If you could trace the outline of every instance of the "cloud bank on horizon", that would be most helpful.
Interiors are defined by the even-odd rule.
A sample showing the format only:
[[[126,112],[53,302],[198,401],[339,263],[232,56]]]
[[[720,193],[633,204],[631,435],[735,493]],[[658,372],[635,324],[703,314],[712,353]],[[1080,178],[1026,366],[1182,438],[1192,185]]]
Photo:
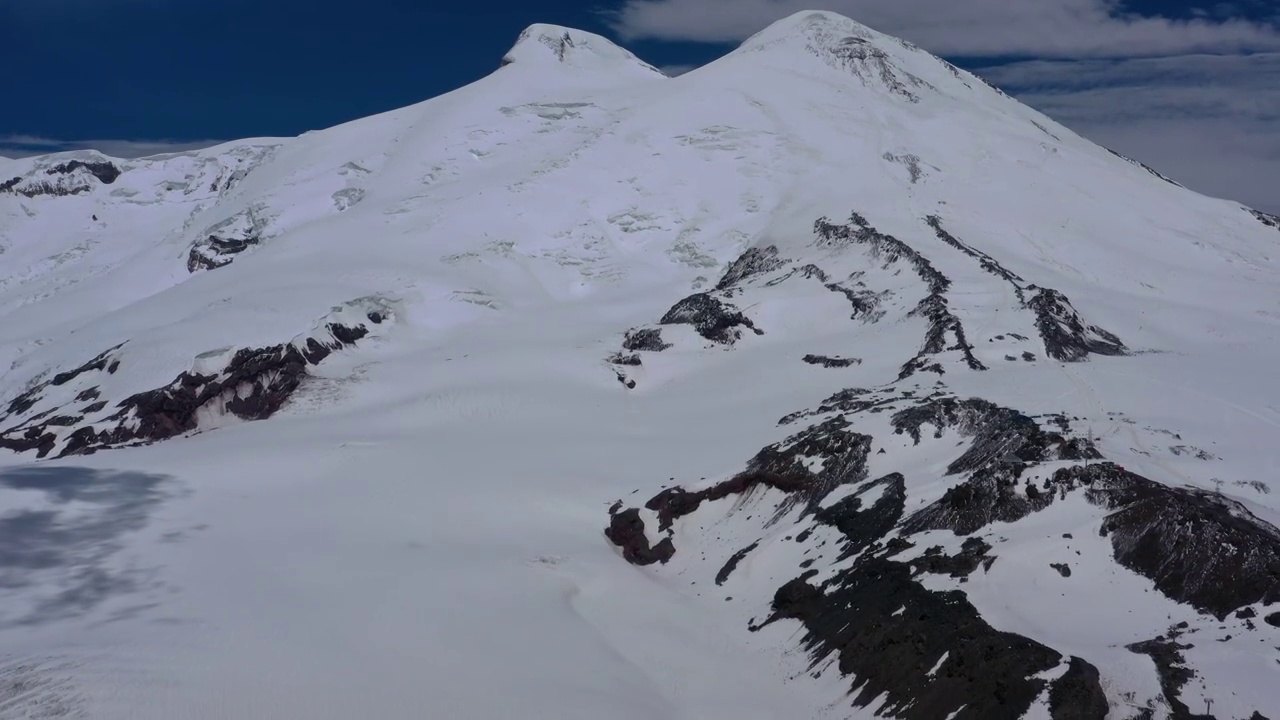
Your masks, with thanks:
[[[0,157],[17,158],[54,153],[82,150],[94,150],[117,158],[134,158],[203,149],[224,142],[219,140],[172,141],[168,140],[133,140],[111,139],[70,141],[29,135],[0,135]]]
[[[1137,15],[1123,11],[1118,0],[969,0],[959,3],[949,0],[828,0],[822,8],[843,14],[884,33],[908,39],[934,53],[951,57],[1001,57],[1058,58],[1155,56],[1192,53],[1229,53],[1280,50],[1280,26],[1239,17],[1193,17],[1181,19]],[[625,0],[620,8],[607,14],[610,26],[624,38],[726,43],[740,41],[776,20],[814,7],[810,0]]]
[[[1245,12],[1268,7],[1258,2],[1220,3],[1207,10],[1184,8],[1183,18],[1144,16],[1125,9],[1120,0],[827,0],[823,8],[843,14],[879,31],[902,38],[975,71],[1024,101],[1099,143],[1147,163],[1203,193],[1237,200],[1268,212],[1280,210],[1280,127],[1280,10]],[[719,44],[738,42],[779,19],[814,7],[810,0],[627,0],[605,16],[611,28],[626,41],[654,40]]]

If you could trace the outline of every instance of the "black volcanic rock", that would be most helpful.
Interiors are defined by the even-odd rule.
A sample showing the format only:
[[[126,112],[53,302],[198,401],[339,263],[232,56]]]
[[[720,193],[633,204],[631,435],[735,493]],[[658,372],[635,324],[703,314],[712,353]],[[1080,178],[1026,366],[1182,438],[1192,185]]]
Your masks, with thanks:
[[[741,335],[739,327],[749,328],[757,335],[764,334],[762,330],[757,329],[751,320],[732,306],[707,293],[698,293],[689,296],[678,302],[659,321],[662,325],[683,324],[692,325],[698,334],[707,339],[722,344],[733,344]]]
[[[1098,463],[1087,468],[1077,467],[1061,469],[1054,476],[1075,477],[1086,486],[1086,496],[1091,502],[1110,510],[1099,532],[1110,538],[1117,562],[1151,580],[1164,595],[1220,618],[1251,604],[1280,602],[1280,530],[1252,514],[1244,505],[1213,492],[1192,488],[1170,487],[1135,474],[1110,463]]]
[[[1036,324],[1045,346],[1046,354],[1056,360],[1072,362],[1084,359],[1088,354],[1109,355],[1128,355],[1128,350],[1117,336],[1099,327],[1086,324],[1065,296],[1056,290],[1042,289],[1029,301],[1028,306],[1036,313]]]
[[[875,557],[857,561],[853,567],[820,586],[811,585],[808,572],[782,586],[773,597],[773,614],[755,630],[782,619],[800,620],[805,630],[802,640],[816,667],[834,655],[841,673],[853,679],[853,704],[862,708],[879,701],[879,714],[910,720],[1018,720],[1048,684],[1036,676],[1060,663],[1060,654],[1027,638],[993,629],[959,591],[937,592],[927,590],[913,580],[907,565]]]
[[[862,364],[862,360],[858,358],[844,358],[820,355],[808,354],[803,357],[803,362],[813,365],[820,365],[826,368],[843,368]]]
[[[660,352],[673,346],[662,341],[661,329],[655,328],[647,328],[645,329],[634,329],[626,332],[622,346],[627,351],[639,351]]]
[[[57,165],[46,170],[46,174],[50,175],[61,174],[69,174],[79,169],[84,169],[104,184],[111,185],[123,174],[113,163],[107,161],[91,162],[73,160],[68,162]]]
[[[749,248],[726,268],[724,275],[714,288],[718,290],[724,290],[735,286],[752,277],[774,271],[785,266],[788,261],[779,257],[778,247],[772,245],[762,248]]]
[[[1050,716],[1052,720],[1106,720],[1109,710],[1109,706],[1105,693],[1102,689],[1099,671],[1092,665],[1078,657],[1072,657],[1069,662],[1068,670],[1050,687],[1049,698]]]
[[[759,545],[759,541],[757,541],[734,553],[715,576],[715,584],[718,586],[723,585],[742,560]]]
[[[325,340],[310,337],[300,346],[289,343],[263,348],[247,348],[236,351],[221,370],[208,376],[184,371],[166,385],[132,395],[116,404],[117,411],[101,421],[79,427],[67,434],[59,457],[92,453],[104,449],[159,441],[197,429],[199,410],[210,406],[244,420],[263,420],[278,411],[299,386],[309,366],[317,364],[339,349],[350,345],[369,334],[366,325],[325,324]],[[82,413],[99,412],[107,407],[107,401],[100,399],[75,416],[65,414],[49,416],[52,410],[26,419],[25,423],[0,432],[0,447],[18,452],[36,451],[39,458],[48,455],[58,442],[60,428],[76,427],[85,419]],[[67,384],[90,372],[113,372],[120,362],[112,357],[119,344],[75,369],[57,374],[45,383],[35,385],[11,402],[1,420],[28,412],[39,401],[48,387]],[[100,397],[101,391],[95,386],[77,394],[78,402]],[[380,323],[385,317],[376,314]]]
[[[609,540],[622,549],[624,557],[630,563],[641,566],[657,563],[666,563],[673,555],[675,549],[669,536],[652,547],[645,533],[645,526],[638,509],[632,508],[622,511],[612,513],[610,523],[605,533]]]

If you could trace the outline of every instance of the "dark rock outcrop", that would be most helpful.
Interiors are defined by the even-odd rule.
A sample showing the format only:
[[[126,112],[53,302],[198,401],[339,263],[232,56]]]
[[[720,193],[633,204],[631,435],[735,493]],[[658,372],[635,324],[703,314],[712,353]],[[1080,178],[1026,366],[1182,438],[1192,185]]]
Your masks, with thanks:
[[[758,335],[764,334],[749,318],[730,305],[707,293],[699,293],[689,296],[678,302],[659,321],[662,325],[683,324],[692,325],[698,334],[707,339],[722,344],[732,344],[741,337],[740,327],[746,327]]]
[[[846,225],[836,225],[824,217],[816,221],[814,229],[819,247],[845,247],[855,245],[867,246],[873,257],[881,259],[887,265],[900,261],[908,263],[930,291],[908,315],[926,318],[928,326],[922,347],[916,356],[903,365],[899,374],[899,381],[922,371],[944,373],[942,365],[928,358],[946,351],[959,351],[968,367],[974,370],[987,370],[986,366],[977,359],[972,352],[973,346],[967,341],[962,323],[950,310],[946,296],[951,283],[927,258],[899,239],[879,232],[855,211]]]
[[[988,570],[999,560],[987,538],[968,537],[954,555],[937,546],[907,559],[898,559],[919,532],[945,529],[964,535],[997,521],[1014,522],[1076,492],[1106,512],[1101,531],[1111,539],[1116,562],[1148,578],[1168,597],[1218,616],[1255,605],[1280,602],[1280,531],[1250,514],[1243,506],[1210,492],[1163,486],[1103,460],[1090,441],[1070,436],[1070,419],[1058,413],[1034,417],[976,398],[961,400],[940,391],[919,399],[914,391],[852,389],[830,396],[816,409],[788,415],[782,424],[825,413],[833,416],[759,452],[744,472],[701,491],[666,489],[647,503],[672,543],[674,519],[696,513],[704,502],[740,495],[737,507],[749,509],[765,527],[780,521],[788,511],[799,507],[797,540],[804,543],[817,525],[834,528],[841,536],[839,557],[827,560],[833,573],[822,583],[814,581],[822,550],[798,563],[800,575],[776,590],[770,616],[753,631],[783,619],[799,620],[814,669],[832,660],[850,680],[854,705],[878,704],[880,714],[910,719],[957,718],[1020,718],[1046,689],[1054,720],[1093,720],[1107,717],[1108,705],[1098,670],[1081,658],[1070,658],[1065,672],[1054,681],[1044,680],[1044,672],[1065,662],[1061,654],[1031,639],[991,628],[961,592],[928,590],[922,582],[925,575],[946,575],[964,584],[975,572]],[[971,440],[945,470],[964,479],[938,501],[906,515],[906,481],[898,472],[867,482],[866,463],[874,439],[852,431],[849,414],[891,411],[894,430],[922,443],[928,426],[939,440],[950,429]],[[1178,718],[1195,718],[1176,697],[1189,672],[1172,637],[1131,646],[1156,660],[1165,697]],[[1063,460],[1095,463],[1062,467],[1037,484],[1020,480],[1028,468]],[[781,491],[772,515],[747,499],[762,486]],[[716,575],[722,582],[755,544],[731,557]],[[832,490],[843,485],[851,490],[833,503],[824,502]],[[1050,565],[1065,578],[1073,574],[1066,563]],[[1267,618],[1280,625],[1280,612]]]
[[[743,559],[759,545],[759,540],[736,552],[731,556],[717,573],[715,577],[715,584],[719,586],[724,584]]]
[[[1180,690],[1195,677],[1194,672],[1186,667],[1182,650],[1191,649],[1191,645],[1177,642],[1181,632],[1175,627],[1167,635],[1126,646],[1132,652],[1150,657],[1155,664],[1163,697],[1169,709],[1169,717],[1173,720],[1216,720],[1210,715],[1193,714],[1185,703],[1179,699]]]
[[[947,466],[947,474],[957,474],[982,470],[1007,469],[1018,472],[1023,465],[1051,460],[1074,460],[1101,459],[1100,455],[1088,440],[1081,438],[1069,438],[1059,433],[1046,430],[1034,419],[1016,410],[1003,407],[979,398],[960,399],[950,396],[933,396],[914,406],[895,413],[891,421],[896,433],[906,433],[917,445],[921,440],[924,427],[929,424],[935,428],[934,437],[939,439],[945,430],[953,429],[963,436],[973,438],[973,442],[961,456]]]
[[[667,562],[674,554],[675,549],[670,537],[664,538],[655,545],[651,545],[645,533],[644,521],[635,507],[622,511],[611,512],[610,524],[605,532],[609,540],[622,549],[624,557],[629,563],[640,566]]]
[[[194,244],[188,253],[187,264],[188,273],[194,273],[201,270],[210,270],[222,267],[232,262],[235,256],[260,243],[259,237],[231,238],[225,238],[211,235]]]
[[[0,433],[0,447],[18,452],[36,451],[41,459],[51,453],[62,439],[59,457],[92,453],[103,449],[155,442],[198,429],[200,411],[224,412],[243,420],[262,420],[276,413],[296,390],[307,373],[307,367],[318,364],[335,351],[355,343],[370,332],[364,323],[350,326],[328,322],[322,331],[301,342],[237,350],[223,368],[209,375],[184,371],[165,386],[135,394],[115,404],[116,412],[64,435],[59,429],[79,426],[88,414],[106,409],[107,401],[99,401],[75,415],[53,415],[53,409]],[[1,420],[25,413],[41,400],[46,387],[67,384],[90,372],[113,372],[120,362],[113,357],[118,345],[73,370],[57,374],[48,383],[38,384],[12,402]],[[378,325],[388,317],[380,312],[369,312],[367,322]],[[96,386],[79,393],[77,401],[101,395]]]
[[[1090,353],[1102,355],[1126,355],[1128,350],[1117,336],[1099,327],[1087,324],[1079,315],[1065,295],[1055,290],[1029,285],[1018,275],[1003,266],[989,255],[961,241],[945,229],[940,216],[930,215],[925,219],[940,240],[977,261],[982,269],[992,275],[1009,283],[1013,288],[1020,305],[1031,310],[1036,315],[1036,324],[1049,356],[1059,361],[1074,362],[1086,359]],[[1025,292],[1037,290],[1037,294],[1028,302]],[[1031,361],[1036,358],[1025,351],[1022,355],[1024,360]]]
[[[112,354],[123,346],[124,342],[107,350],[80,366],[72,370],[56,374],[48,384],[55,386],[61,386],[88,372],[106,370],[113,360]]]
[[[1067,671],[1051,685],[1049,695],[1049,707],[1052,720],[1105,720],[1109,711],[1109,704],[1101,685],[1100,674],[1096,667],[1078,657],[1071,657]]]
[[[1280,230],[1280,216],[1273,215],[1255,210],[1246,208],[1252,216],[1264,225]]]
[[[628,330],[625,334],[622,346],[627,351],[640,351],[659,352],[671,348],[671,344],[663,342],[660,329],[648,328]]]
[[[989,255],[972,247],[950,234],[943,226],[941,217],[937,215],[931,215],[926,218],[926,222],[933,228],[937,237],[945,243],[976,260],[984,271],[1011,284],[1014,288],[1018,299],[1020,303],[1025,303],[1022,285],[1024,281],[1020,276],[1004,267]]]
[[[1144,478],[1110,463],[1101,463],[1085,468],[1079,466],[1060,470],[1054,475],[1077,479],[1085,486],[1088,500],[1111,511],[1099,531],[1111,540],[1117,562],[1151,580],[1164,595],[1220,618],[1251,604],[1280,602],[1280,530],[1252,514],[1241,504],[1213,492],[1192,488],[1175,488]]]
[[[800,420],[834,412],[851,413],[869,412],[876,413],[892,409],[907,398],[906,394],[889,393],[885,394],[862,388],[850,388],[838,392],[827,398],[814,409],[798,411],[785,416],[779,421],[779,425],[788,425]]]
[[[832,527],[841,532],[843,546],[840,558],[852,557],[875,545],[889,533],[901,519],[904,511],[906,496],[904,476],[899,473],[893,473],[864,484],[853,494],[815,512],[813,517],[818,523]],[[863,496],[878,488],[882,491],[878,498],[869,507],[863,508]]]
[[[850,319],[866,322],[876,322],[883,318],[885,312],[879,309],[885,297],[892,294],[888,292],[875,292],[864,289],[854,289],[846,287],[838,283],[826,283],[825,287],[829,290],[844,295],[854,309]]]
[[[726,268],[725,273],[715,287],[716,290],[725,290],[738,285],[745,280],[755,276],[775,271],[785,266],[789,261],[779,258],[779,252],[776,246],[771,245],[761,248],[749,248]]]
[[[989,568],[995,559],[990,553],[993,547],[981,539],[972,537],[965,540],[959,553],[952,555],[945,555],[940,547],[931,548],[919,557],[908,562],[914,574],[925,573],[947,575],[954,578],[966,578],[980,567]]]
[[[820,365],[826,368],[843,368],[862,364],[862,360],[858,358],[844,358],[810,354],[803,356],[803,362],[813,365]]]
[[[72,160],[47,169],[45,173],[49,175],[62,174],[70,174],[79,169],[84,169],[102,183],[109,185],[114,183],[123,172],[110,161],[88,162],[77,160]]]
[[[1164,175],[1146,164],[1115,151],[1107,148],[1108,152],[1117,157],[1148,172],[1150,174],[1166,182],[1179,187],[1184,187],[1179,183]]]
[[[1111,356],[1126,355],[1130,352],[1117,336],[1099,327],[1085,323],[1065,295],[1055,290],[1041,288],[1027,305],[1036,313],[1036,324],[1045,346],[1046,355],[1060,361],[1073,362],[1085,359],[1090,353]]]
[[[661,529],[667,530],[675,519],[695,512],[702,502],[722,499],[731,495],[744,495],[760,487],[773,488],[787,494],[788,498],[778,506],[774,515],[775,521],[802,502],[807,512],[812,512],[831,490],[841,485],[860,481],[865,478],[865,467],[871,440],[869,436],[847,432],[848,422],[837,418],[809,428],[781,442],[764,448],[749,462],[746,470],[725,481],[700,491],[690,491],[678,486],[664,490],[646,503],[646,507],[658,513]],[[815,474],[806,463],[807,458],[822,458],[822,468]]]
[[[809,651],[815,668],[834,655],[840,672],[853,679],[853,703],[861,708],[880,701],[878,713],[910,720],[1014,720],[1022,717],[1047,684],[1035,676],[1059,664],[1061,656],[1053,650],[1024,637],[996,630],[984,621],[961,591],[935,592],[926,589],[913,579],[907,565],[880,557],[865,557],[821,586],[811,585],[809,572],[779,587],[772,604],[773,614],[755,630],[782,619],[798,620],[804,626],[803,644]]]

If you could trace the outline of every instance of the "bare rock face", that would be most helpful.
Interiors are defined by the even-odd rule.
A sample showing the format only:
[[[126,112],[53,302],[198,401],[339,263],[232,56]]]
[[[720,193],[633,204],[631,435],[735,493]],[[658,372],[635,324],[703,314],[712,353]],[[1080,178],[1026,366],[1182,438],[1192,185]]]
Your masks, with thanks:
[[[633,508],[624,511],[612,513],[610,525],[606,530],[606,537],[622,550],[624,558],[630,563],[640,566],[666,562],[674,555],[675,549],[670,537],[665,538],[652,547],[645,533],[645,526],[638,509]]]
[[[1117,356],[1127,354],[1128,350],[1117,336],[1099,327],[1087,324],[1063,294],[1055,290],[1042,289],[1029,301],[1028,305],[1035,313],[1037,327],[1045,344],[1046,354],[1055,359],[1068,362],[1081,360],[1092,354]]]
[[[1121,469],[1107,462],[1086,468],[1063,469],[1060,473],[1077,477],[1086,485],[1088,500],[1109,510],[1100,532],[1110,538],[1117,562],[1153,581],[1162,594],[1220,618],[1257,602],[1268,604],[1280,602],[1280,530],[1254,515],[1242,504],[1213,492],[1190,488],[1171,487]]]
[[[788,261],[779,257],[779,252],[776,246],[771,245],[761,248],[750,248],[729,265],[721,279],[716,286],[716,290],[725,290],[735,286],[753,277],[775,271],[785,266]]]
[[[108,161],[88,162],[74,160],[46,169],[46,175],[71,174],[78,170],[83,169],[103,184],[108,185],[113,184],[122,173],[114,164]]]
[[[863,361],[858,358],[845,358],[821,355],[807,354],[802,358],[805,363],[813,365],[819,365],[826,368],[842,368],[860,365]]]
[[[689,296],[674,305],[659,321],[662,325],[685,324],[692,325],[698,334],[709,340],[722,344],[732,344],[741,337],[741,327],[748,328],[758,335],[764,334],[749,318],[732,306],[707,293],[699,293]]]

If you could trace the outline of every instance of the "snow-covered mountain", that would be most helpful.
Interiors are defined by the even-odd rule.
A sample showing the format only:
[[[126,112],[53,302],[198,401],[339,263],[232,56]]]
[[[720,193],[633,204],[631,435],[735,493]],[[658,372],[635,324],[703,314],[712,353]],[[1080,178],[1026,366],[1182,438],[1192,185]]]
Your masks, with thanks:
[[[1271,494],[1280,424],[1279,218],[1189,191],[1153,170],[1103,149],[927,52],[831,13],[801,13],[770,27],[715,63],[672,79],[600,36],[542,24],[528,29],[490,77],[418,105],[295,138],[246,140],[196,152],[125,161],[86,151],[0,162],[0,577],[1,717],[898,718],[1267,718],[1280,709],[1280,506]]]

